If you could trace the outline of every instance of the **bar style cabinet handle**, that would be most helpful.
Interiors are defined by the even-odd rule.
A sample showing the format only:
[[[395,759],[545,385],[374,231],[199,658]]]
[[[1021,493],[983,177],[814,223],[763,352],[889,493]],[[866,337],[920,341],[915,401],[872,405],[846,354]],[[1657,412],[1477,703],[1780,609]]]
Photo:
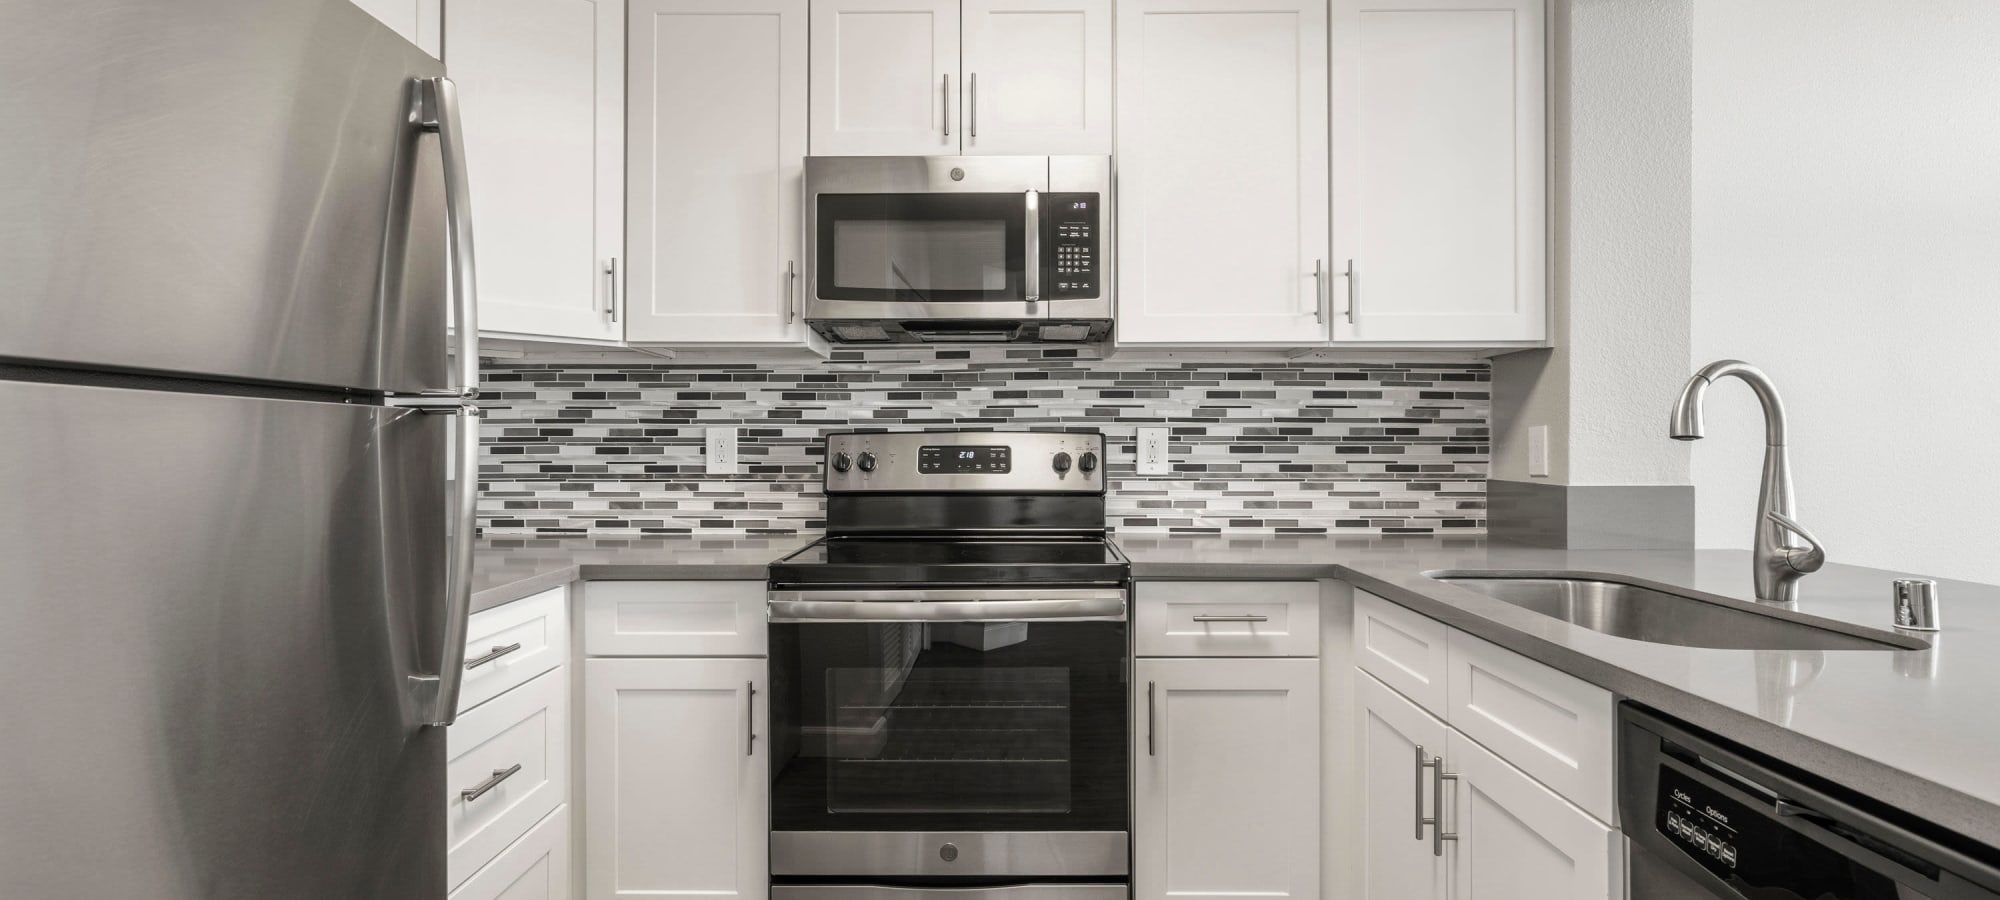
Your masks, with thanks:
[[[618,271],[618,261],[617,257],[610,257],[603,270],[607,277],[606,310],[612,323],[617,323],[619,318],[618,307],[618,292],[619,288]]]
[[[1329,294],[1326,261],[1318,258],[1315,262],[1314,274],[1316,291],[1315,298],[1315,316],[1317,324],[1325,324]]]
[[[490,777],[471,788],[462,790],[461,795],[463,801],[469,803],[475,801],[498,786],[511,777],[521,771],[522,765],[517,763],[507,768],[493,770]]]
[[[1346,261],[1346,270],[1340,274],[1348,280],[1348,302],[1345,316],[1350,325],[1355,323],[1359,297],[1358,284],[1358,279],[1355,269],[1354,260],[1350,259]]]
[[[523,645],[518,642],[507,645],[496,645],[490,648],[489,652],[466,662],[463,668],[470,670],[494,661],[521,649]]]
[[[951,134],[949,126],[950,102],[950,73],[945,73],[942,78],[941,87],[941,102],[943,135],[948,138]]]
[[[1455,833],[1448,833],[1443,830],[1443,808],[1444,784],[1448,781],[1455,783],[1460,779],[1458,774],[1444,772],[1442,757],[1427,758],[1423,747],[1419,745],[1416,749],[1417,766],[1416,791],[1417,824],[1415,834],[1417,840],[1422,841],[1424,825],[1432,826],[1433,855],[1437,857],[1443,857],[1443,846],[1446,841],[1458,841],[1459,835]],[[1431,769],[1433,792],[1431,816],[1423,816],[1422,790],[1424,769]]]
[[[971,73],[968,77],[968,89],[970,97],[967,109],[969,117],[969,137],[973,139],[977,138],[977,102],[976,73]]]
[[[1155,729],[1155,693],[1156,683],[1149,680],[1147,690],[1147,748],[1149,756],[1156,756]]]
[[[757,693],[754,687],[754,682],[746,682],[746,756],[754,755],[754,743],[756,739],[754,727],[754,699]]]
[[[1424,816],[1423,789],[1425,778],[1425,770],[1434,764],[1427,761],[1426,749],[1421,745],[1415,746],[1414,820],[1415,826],[1413,839],[1419,841],[1423,839],[1424,827],[1432,821]]]
[[[1199,614],[1192,616],[1192,621],[1198,623],[1223,622],[1263,623],[1270,621],[1268,616],[1256,614],[1223,615]]]
[[[797,276],[795,260],[787,260],[785,308],[786,312],[785,323],[789,325],[795,322],[797,310]]]

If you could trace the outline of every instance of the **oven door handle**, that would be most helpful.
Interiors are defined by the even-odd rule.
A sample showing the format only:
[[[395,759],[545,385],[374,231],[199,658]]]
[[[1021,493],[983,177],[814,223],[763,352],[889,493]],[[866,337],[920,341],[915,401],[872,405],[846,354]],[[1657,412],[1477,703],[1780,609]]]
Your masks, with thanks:
[[[1126,621],[1127,614],[1126,593],[1121,590],[1073,590],[1019,590],[971,591],[958,590],[808,591],[774,591],[769,594],[768,610],[770,621],[777,623],[861,622],[1004,622],[1050,620],[1075,621]]]

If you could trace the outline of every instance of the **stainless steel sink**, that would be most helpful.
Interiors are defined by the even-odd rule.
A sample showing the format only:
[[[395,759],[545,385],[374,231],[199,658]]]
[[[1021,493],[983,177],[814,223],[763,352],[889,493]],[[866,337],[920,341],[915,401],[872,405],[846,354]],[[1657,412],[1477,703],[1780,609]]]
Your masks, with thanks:
[[[1789,650],[1883,650],[1924,649],[1928,644],[1916,638],[1797,613],[1786,609],[1717,597],[1697,596],[1611,576],[1577,573],[1429,572],[1432,579],[1472,590],[1533,612],[1616,637],[1647,642],[1718,649]]]

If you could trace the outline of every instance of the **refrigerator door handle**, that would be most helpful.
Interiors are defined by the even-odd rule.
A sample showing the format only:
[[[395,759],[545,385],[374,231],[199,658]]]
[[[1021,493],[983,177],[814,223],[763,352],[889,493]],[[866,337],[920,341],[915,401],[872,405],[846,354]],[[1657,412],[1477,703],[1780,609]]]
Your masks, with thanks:
[[[453,416],[455,455],[451,502],[452,530],[448,555],[444,601],[442,638],[437,675],[412,676],[420,721],[428,725],[447,726],[454,723],[467,659],[467,638],[471,601],[478,487],[478,428],[482,410],[468,402],[449,405],[406,398],[391,404],[410,407],[421,413]]]
[[[424,130],[438,134],[443,173],[450,280],[455,313],[457,388],[455,396],[470,399],[478,396],[478,309],[466,159],[455,84],[445,76],[417,79],[419,100],[415,123]]]

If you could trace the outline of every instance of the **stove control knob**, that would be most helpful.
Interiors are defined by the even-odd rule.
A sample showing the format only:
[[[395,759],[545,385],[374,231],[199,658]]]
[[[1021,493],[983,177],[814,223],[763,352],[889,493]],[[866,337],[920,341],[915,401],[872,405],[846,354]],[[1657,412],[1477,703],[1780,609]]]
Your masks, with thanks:
[[[859,455],[857,463],[858,468],[863,472],[873,472],[876,467],[876,456],[871,452],[864,451]]]
[[[1097,455],[1093,452],[1084,452],[1078,460],[1078,466],[1080,470],[1085,473],[1093,472],[1098,466],[1099,460]]]
[[[1059,473],[1066,473],[1070,470],[1072,463],[1072,458],[1067,452],[1059,452],[1054,456],[1053,463],[1054,470]]]
[[[851,459],[848,453],[843,451],[837,453],[832,460],[832,467],[835,471],[844,473],[850,470],[851,464]]]

